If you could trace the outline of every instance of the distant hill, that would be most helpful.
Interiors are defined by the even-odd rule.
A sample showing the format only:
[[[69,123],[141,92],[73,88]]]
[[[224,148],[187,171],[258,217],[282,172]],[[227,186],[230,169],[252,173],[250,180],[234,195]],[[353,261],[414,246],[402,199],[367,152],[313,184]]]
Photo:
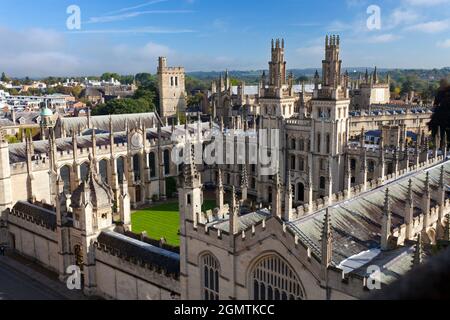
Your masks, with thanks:
[[[409,77],[416,77],[421,80],[430,81],[438,81],[441,79],[450,77],[450,67],[445,68],[428,70],[424,69],[388,69],[384,68],[378,69],[380,76],[384,76],[388,73],[390,74],[392,79],[397,80]],[[231,78],[234,79],[244,80],[248,84],[257,84],[264,70],[258,70],[242,71],[234,70],[229,72]],[[210,71],[212,72],[189,72],[188,76],[205,81],[211,81],[219,78],[221,74],[226,72]],[[295,79],[302,77],[306,77],[312,79],[316,70],[315,68],[308,68],[304,69],[289,69],[288,72],[292,72]],[[359,67],[346,67],[343,71],[348,71],[352,78],[357,78],[361,72],[361,74],[365,74],[366,68],[369,72],[373,72],[373,68]],[[322,69],[317,69],[320,74]],[[269,70],[265,70],[267,75],[268,71]]]

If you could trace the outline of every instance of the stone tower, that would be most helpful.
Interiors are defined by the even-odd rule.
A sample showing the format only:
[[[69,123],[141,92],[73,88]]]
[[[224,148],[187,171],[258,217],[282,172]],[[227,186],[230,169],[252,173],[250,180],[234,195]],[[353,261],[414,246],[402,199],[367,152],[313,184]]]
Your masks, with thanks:
[[[317,191],[319,196],[326,196],[330,195],[324,190],[329,190],[328,186],[332,184],[331,192],[335,193],[344,189],[345,169],[345,162],[344,158],[345,150],[348,141],[349,123],[349,111],[350,101],[348,88],[342,86],[341,66],[342,62],[339,57],[340,41],[339,36],[327,36],[325,42],[325,58],[323,62],[322,87],[316,85],[311,103],[312,129],[311,149],[314,158],[313,169],[313,177],[318,180],[314,182],[314,186],[320,186]],[[324,173],[328,168],[332,175],[327,177]],[[318,74],[316,74],[316,83],[318,83]]]
[[[279,88],[286,84],[286,65],[285,56],[284,39],[282,40],[277,39],[276,41],[272,41],[271,56],[271,60],[269,63],[269,73],[270,77],[269,82],[269,86]]]
[[[185,112],[186,108],[185,69],[181,67],[167,67],[167,59],[164,57],[160,57],[159,59],[158,72],[160,102],[160,116],[164,118],[175,117],[179,113]]]

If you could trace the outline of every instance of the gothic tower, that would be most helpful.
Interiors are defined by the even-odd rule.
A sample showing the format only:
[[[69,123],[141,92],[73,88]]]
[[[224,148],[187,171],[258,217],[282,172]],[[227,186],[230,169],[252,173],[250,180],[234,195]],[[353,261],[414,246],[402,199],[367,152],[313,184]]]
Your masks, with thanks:
[[[163,118],[174,117],[181,112],[185,112],[186,108],[185,69],[181,67],[167,67],[167,59],[164,57],[160,57],[159,59],[158,72],[160,103],[160,116]]]
[[[348,143],[349,121],[349,111],[350,101],[348,88],[342,87],[342,81],[341,68],[342,62],[339,57],[340,51],[340,41],[339,36],[327,36],[325,42],[325,59],[323,60],[322,87],[318,85],[318,74],[316,74],[316,84],[311,102],[312,107],[311,112],[312,120],[311,143],[311,151],[313,155],[313,173],[315,190],[316,196],[328,196],[329,194],[327,186],[331,186],[331,190],[334,194],[345,188],[344,184],[345,176],[345,159],[344,161],[345,149]]]

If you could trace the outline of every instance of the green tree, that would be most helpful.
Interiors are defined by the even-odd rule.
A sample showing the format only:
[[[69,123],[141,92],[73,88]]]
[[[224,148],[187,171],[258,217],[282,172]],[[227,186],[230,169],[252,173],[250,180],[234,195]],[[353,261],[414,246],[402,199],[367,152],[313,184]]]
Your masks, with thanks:
[[[1,78],[0,80],[3,82],[9,82],[10,80],[10,78],[6,76],[5,72],[2,72]]]
[[[149,103],[149,101],[144,98],[136,99],[127,98],[123,99],[118,99],[112,100],[104,104],[100,104],[92,110],[93,115],[99,115],[122,114],[145,113],[149,112],[153,112],[155,109],[153,104]]]

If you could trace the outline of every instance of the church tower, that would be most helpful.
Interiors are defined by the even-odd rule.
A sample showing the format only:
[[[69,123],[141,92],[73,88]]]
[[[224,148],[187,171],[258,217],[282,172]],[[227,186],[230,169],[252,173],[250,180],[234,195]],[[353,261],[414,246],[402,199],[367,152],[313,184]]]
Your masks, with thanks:
[[[163,57],[160,57],[158,67],[158,80],[160,100],[160,115],[162,118],[175,117],[179,113],[185,112],[186,108],[186,100],[185,77],[185,69],[182,67],[167,67],[167,58]]]

